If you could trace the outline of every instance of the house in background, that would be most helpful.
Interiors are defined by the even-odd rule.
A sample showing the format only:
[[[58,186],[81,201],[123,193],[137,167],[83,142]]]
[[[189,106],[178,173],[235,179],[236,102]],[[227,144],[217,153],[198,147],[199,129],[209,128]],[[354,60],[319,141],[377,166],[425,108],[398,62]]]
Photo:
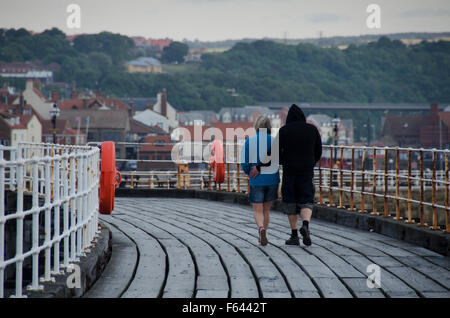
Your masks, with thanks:
[[[178,115],[178,121],[181,126],[206,125],[210,125],[213,123],[217,122],[216,114],[214,111],[202,110],[193,110],[195,111],[181,112]]]
[[[47,120],[51,119],[50,111],[53,107],[54,103],[50,100],[49,100],[40,92],[38,82],[35,82],[31,79],[27,79],[26,84],[25,90],[23,92],[23,96],[27,104],[31,105],[34,111],[36,111],[40,117]],[[17,100],[13,103],[17,104],[18,102]]]
[[[217,115],[218,121],[225,123],[229,123],[244,122],[253,124],[260,115],[264,115],[268,117],[271,121],[272,129],[272,135],[275,136],[281,126],[281,122],[279,114],[278,114],[267,107],[259,106],[246,106],[242,107],[226,107],[221,109]]]
[[[178,116],[177,111],[167,100],[167,95],[165,89],[157,94],[157,99],[156,103],[152,107],[152,109],[148,108],[142,111],[136,112],[132,119],[139,121],[148,126],[157,126],[161,128],[168,133],[174,129],[178,127]]]
[[[56,122],[55,133],[56,131],[56,143],[60,144],[71,145],[85,145],[87,141],[85,131],[73,129],[68,119],[58,119]],[[42,142],[49,143],[53,143],[53,124],[51,120],[41,120],[42,126]]]
[[[87,138],[87,142],[94,141],[98,142],[105,141],[125,142],[130,140],[130,119],[128,110],[108,109],[72,109],[62,110],[58,120],[68,120],[73,128],[78,130],[78,128],[86,133]],[[116,152],[116,156],[119,158],[124,158],[127,154],[126,146],[122,144],[123,145],[117,145]]]
[[[0,63],[0,77],[15,78],[37,79],[48,83],[53,81],[53,71],[57,69],[56,64],[45,66],[34,63],[28,62],[13,62],[9,63]]]
[[[438,112],[438,104],[430,104],[430,113],[426,114],[387,114],[384,123],[381,134],[381,139],[391,140],[391,144],[387,146],[395,146],[428,147],[439,148],[448,144],[450,141],[448,121],[448,112]]]
[[[41,142],[42,136],[42,126],[38,116],[31,107],[31,106],[27,104],[26,105],[22,95],[18,105],[0,104],[0,142],[2,145],[15,147],[21,142]]]
[[[170,135],[167,134],[163,135],[148,135],[144,140],[144,144],[139,150],[138,159],[147,160],[165,160],[171,162],[138,162],[138,170],[164,169],[171,169],[175,168],[175,164],[171,160],[171,154],[173,146],[171,143],[171,139]]]
[[[322,143],[325,144],[332,144],[334,140],[335,134],[335,125],[333,121],[333,118],[325,114],[311,114],[306,118],[307,122],[315,126],[318,130],[320,134]],[[349,144],[353,143],[353,121],[350,119],[346,119],[344,120],[337,118],[338,121],[337,126],[337,130],[338,144]]]
[[[154,58],[150,57],[140,57],[138,59],[126,62],[125,65],[126,68],[129,73],[162,73],[162,65],[160,61]]]

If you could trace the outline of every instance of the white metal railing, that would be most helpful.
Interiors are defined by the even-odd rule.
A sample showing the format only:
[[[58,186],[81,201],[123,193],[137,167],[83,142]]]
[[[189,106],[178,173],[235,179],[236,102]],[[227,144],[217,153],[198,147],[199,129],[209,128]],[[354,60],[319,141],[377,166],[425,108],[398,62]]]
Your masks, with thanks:
[[[27,290],[39,290],[43,287],[38,283],[54,281],[53,275],[58,275],[73,262],[88,252],[98,233],[98,196],[100,151],[98,147],[61,145],[38,143],[22,143],[15,147],[0,146],[0,298],[7,296],[24,297],[23,286],[27,285]]]

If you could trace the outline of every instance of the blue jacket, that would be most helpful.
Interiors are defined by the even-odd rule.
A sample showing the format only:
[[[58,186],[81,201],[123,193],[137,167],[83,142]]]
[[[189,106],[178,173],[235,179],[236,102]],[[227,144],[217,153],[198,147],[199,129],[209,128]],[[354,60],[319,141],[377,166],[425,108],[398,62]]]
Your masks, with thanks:
[[[260,162],[259,138],[267,137],[267,153],[269,153],[273,139],[270,135],[264,133],[260,134],[259,131],[255,136],[248,138],[245,142],[241,152],[241,165],[244,172],[249,176],[252,166],[257,166]],[[275,173],[271,174],[259,174],[254,178],[250,178],[249,182],[250,186],[263,186],[276,185],[280,183],[279,171]],[[252,149],[252,153],[250,153],[250,144],[257,145],[256,149]],[[266,153],[263,148],[264,153],[261,155],[264,157]]]

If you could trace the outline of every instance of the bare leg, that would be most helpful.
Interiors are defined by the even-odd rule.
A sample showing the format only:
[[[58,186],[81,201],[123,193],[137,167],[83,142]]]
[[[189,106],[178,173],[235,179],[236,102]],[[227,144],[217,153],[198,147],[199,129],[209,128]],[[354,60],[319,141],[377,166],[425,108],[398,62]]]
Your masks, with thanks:
[[[263,213],[264,217],[263,221],[263,225],[266,230],[268,229],[268,227],[270,219],[270,213],[271,201],[268,201],[263,203]]]
[[[301,217],[302,221],[307,221],[309,222],[311,218],[312,212],[312,210],[308,208],[305,208],[301,209]]]
[[[264,220],[263,207],[263,203],[253,203],[254,218],[256,223],[258,227],[259,228],[264,226]]]
[[[293,214],[295,215],[288,215],[289,222],[290,224],[291,230],[296,230],[298,225],[297,226],[298,222],[298,214]]]
[[[309,231],[309,226],[302,226],[300,230],[301,235],[302,233],[303,238],[303,242],[306,246],[310,246],[312,244]],[[301,214],[302,220],[303,222],[307,221],[308,223],[306,224],[309,224],[310,218],[311,220],[312,210],[308,208],[304,208],[302,209],[301,210]]]

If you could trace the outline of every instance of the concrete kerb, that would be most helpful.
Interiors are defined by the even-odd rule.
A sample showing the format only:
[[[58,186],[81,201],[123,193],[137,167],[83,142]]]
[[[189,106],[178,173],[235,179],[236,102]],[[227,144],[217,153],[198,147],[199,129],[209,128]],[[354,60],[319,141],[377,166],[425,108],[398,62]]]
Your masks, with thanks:
[[[450,235],[446,234],[441,231],[433,231],[426,227],[419,227],[415,224],[408,224],[402,221],[398,221],[380,216],[350,211],[322,205],[316,205],[313,211],[313,217],[322,220],[353,228],[367,231],[371,231],[420,246],[431,250],[446,256],[450,255]],[[247,194],[221,191],[195,190],[191,189],[186,190],[182,189],[116,189],[116,197],[151,197],[196,198],[245,205],[250,205]],[[286,205],[281,201],[277,199],[272,206],[272,210],[279,211],[283,211]]]
[[[80,274],[81,288],[69,288],[67,285],[67,279],[72,273],[65,271],[64,274],[53,276],[55,278],[55,282],[49,282],[41,283],[44,288],[40,291],[27,291],[25,294],[30,298],[77,298],[82,296],[96,281],[100,277],[108,262],[111,256],[112,248],[111,241],[112,237],[111,232],[107,226],[103,223],[101,223],[101,231],[97,239],[96,244],[92,247],[90,252],[80,258],[79,262],[73,263],[80,267]]]

